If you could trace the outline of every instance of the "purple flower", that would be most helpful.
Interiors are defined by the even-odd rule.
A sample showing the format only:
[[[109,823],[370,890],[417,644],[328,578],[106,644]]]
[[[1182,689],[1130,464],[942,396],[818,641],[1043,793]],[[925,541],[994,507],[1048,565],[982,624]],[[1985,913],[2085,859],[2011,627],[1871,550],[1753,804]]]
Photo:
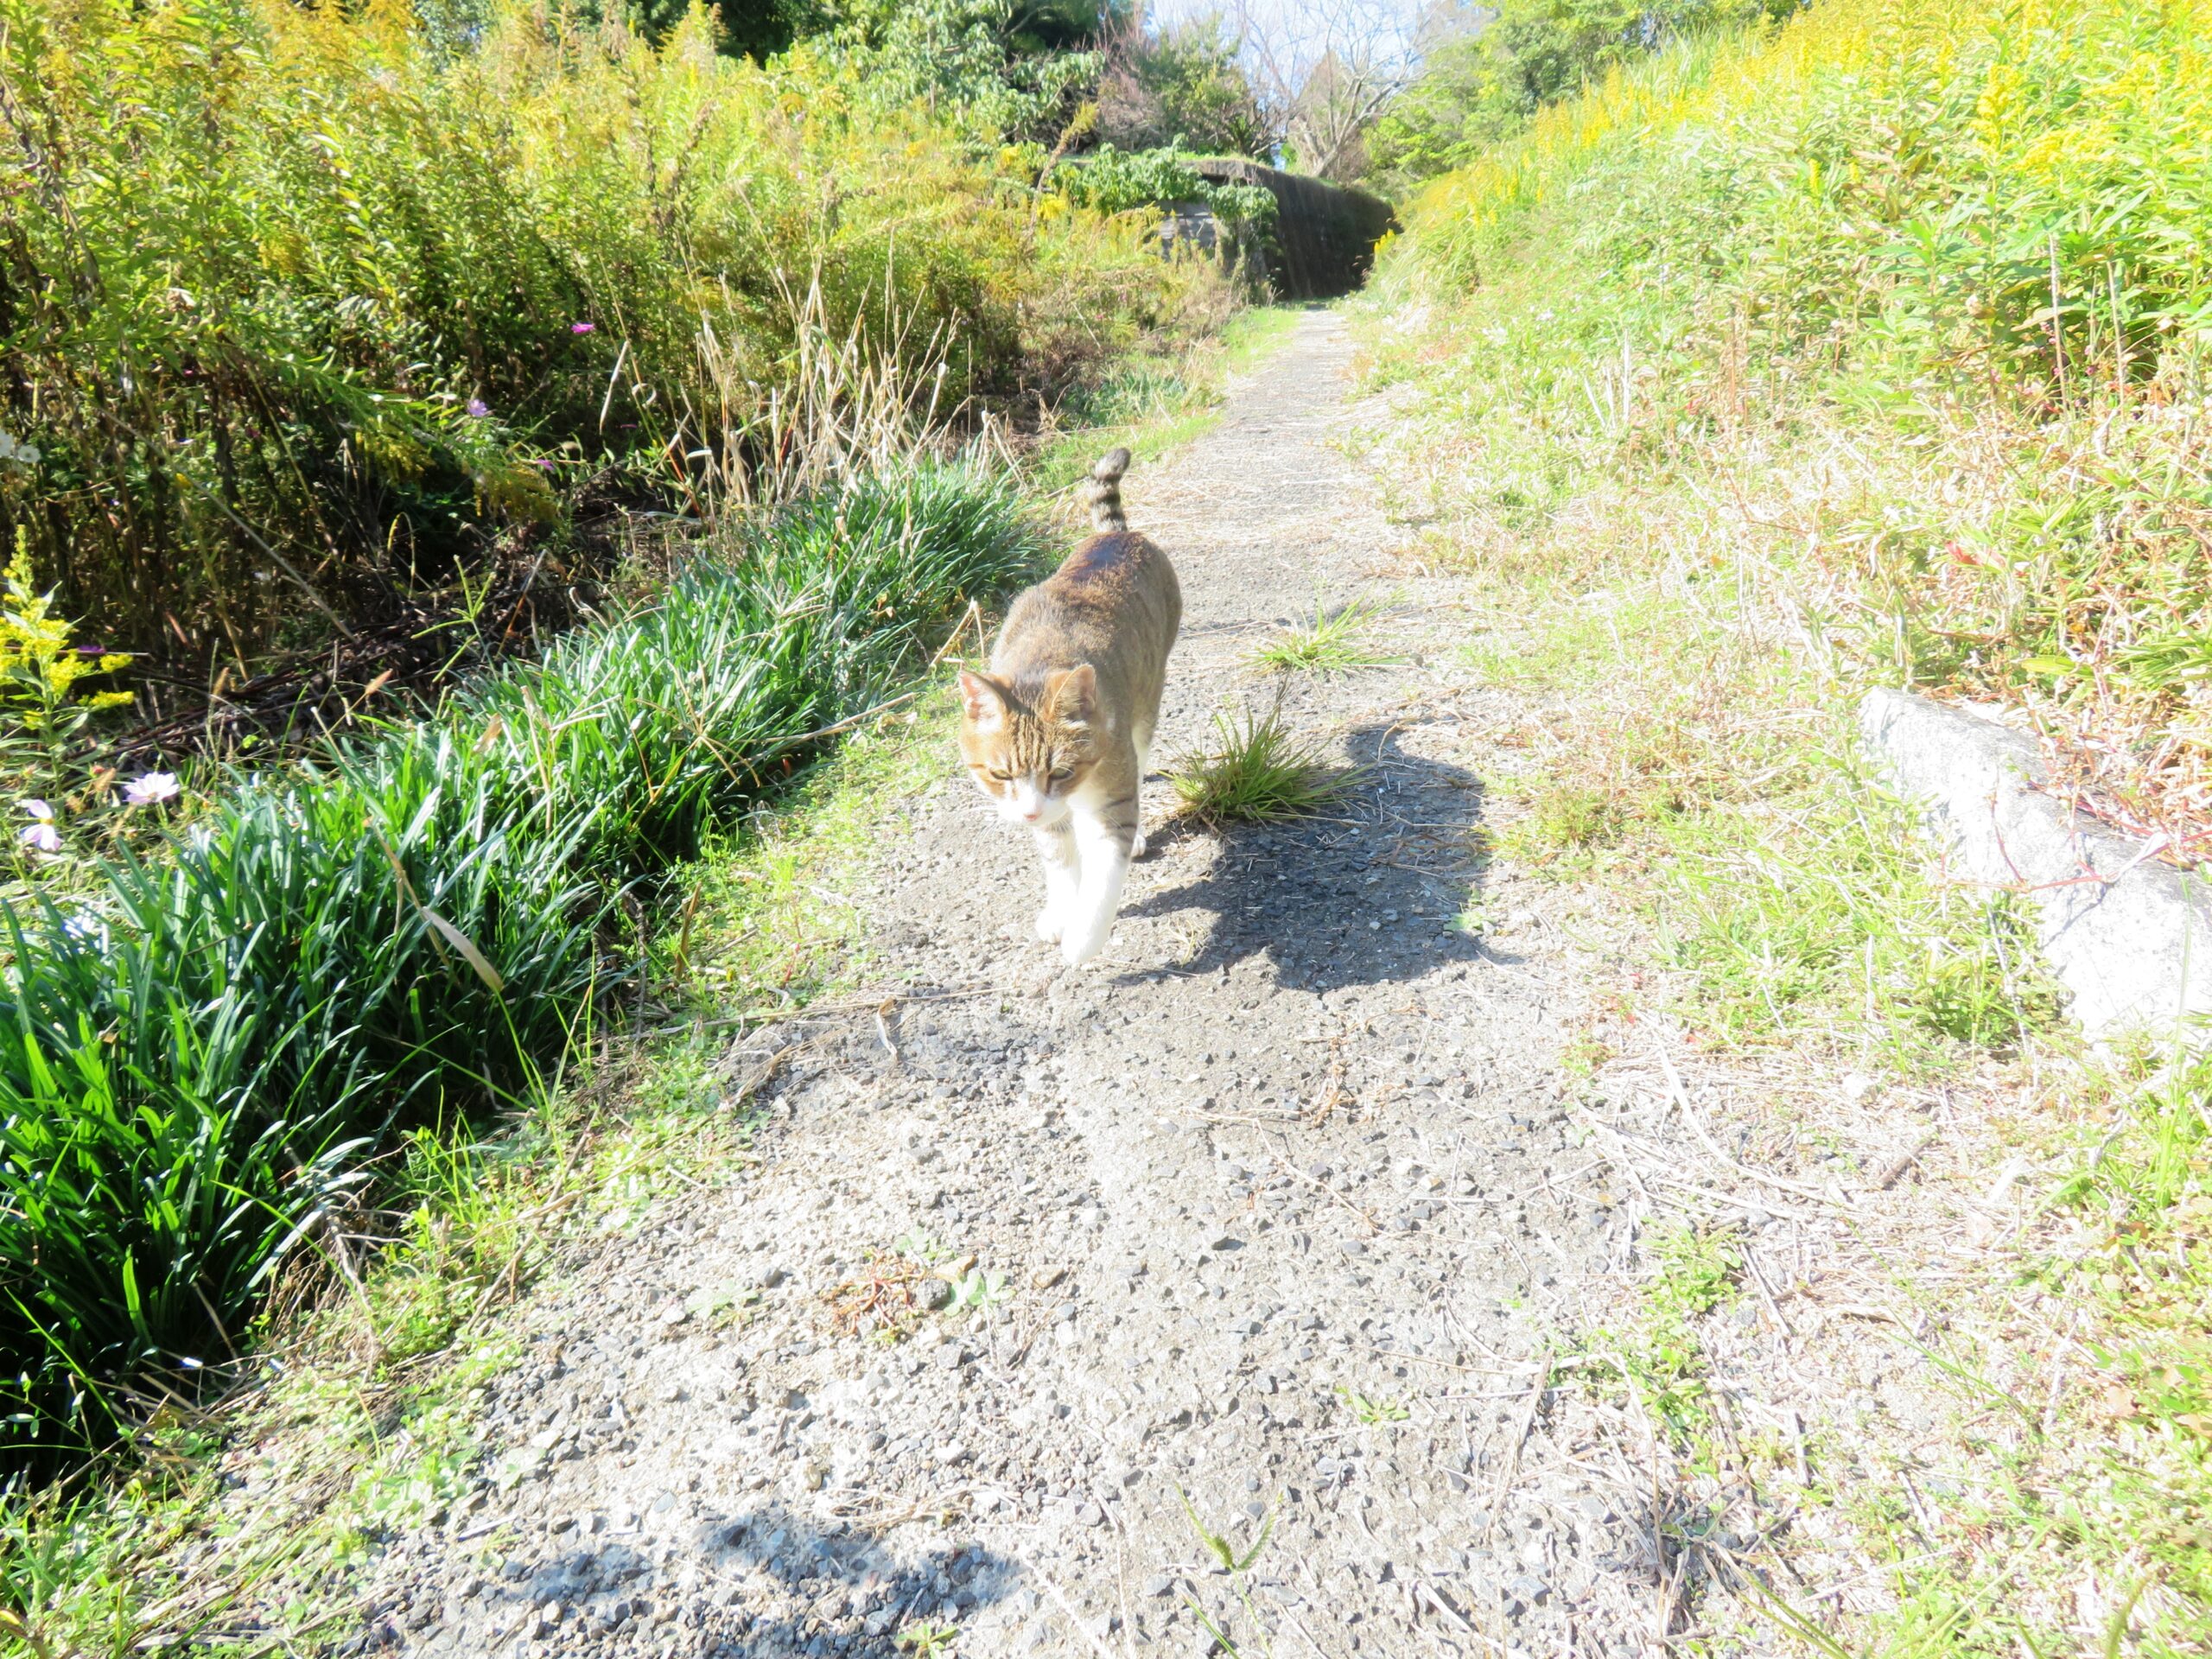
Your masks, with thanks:
[[[489,416],[491,412],[487,405],[479,398],[472,397],[466,405],[466,413],[473,418],[482,419]]]
[[[125,786],[124,792],[126,802],[134,806],[155,804],[174,798],[181,791],[175,774],[158,772],[150,772],[133,780]]]
[[[21,803],[23,810],[31,817],[43,823],[50,823],[55,816],[52,806],[44,799],[34,798],[24,798]]]
[[[576,335],[585,335],[595,332],[595,324],[587,321],[578,321],[571,324],[571,334]]]
[[[25,846],[39,853],[55,854],[61,850],[62,842],[58,830],[50,822],[38,822],[19,830],[19,841]]]

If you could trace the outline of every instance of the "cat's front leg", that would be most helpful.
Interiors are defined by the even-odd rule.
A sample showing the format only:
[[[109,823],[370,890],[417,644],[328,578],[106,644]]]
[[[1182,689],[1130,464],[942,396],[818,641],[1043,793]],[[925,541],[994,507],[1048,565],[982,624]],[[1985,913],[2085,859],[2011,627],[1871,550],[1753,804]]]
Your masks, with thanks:
[[[1080,885],[1060,943],[1064,959],[1070,967],[1091,960],[1103,948],[1115,920],[1135,831],[1133,800],[1109,804],[1098,817],[1078,810],[1073,815],[1074,838],[1080,857]]]
[[[1065,823],[1051,829],[1040,829],[1033,832],[1045,869],[1046,902],[1036,918],[1038,938],[1049,944],[1061,941],[1078,906],[1080,870],[1077,846],[1069,826]]]

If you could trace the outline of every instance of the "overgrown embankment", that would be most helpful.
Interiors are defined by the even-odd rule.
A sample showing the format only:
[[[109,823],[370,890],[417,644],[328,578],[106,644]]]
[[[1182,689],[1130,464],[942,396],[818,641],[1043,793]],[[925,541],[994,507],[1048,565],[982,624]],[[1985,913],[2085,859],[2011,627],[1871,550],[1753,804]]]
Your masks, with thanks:
[[[2212,1627],[2201,1498],[2212,1461],[2206,1366],[2209,1080],[2181,1033],[2110,1061],[2080,1058],[2020,919],[2032,897],[1955,881],[1859,759],[1850,711],[1871,683],[1972,699],[2038,733],[2096,810],[2193,862],[2212,800],[2199,659],[2212,620],[2212,404],[2207,402],[2212,18],[2198,7],[1830,2],[1780,27],[1683,43],[1567,100],[1420,199],[1367,306],[1371,379],[1404,397],[1375,441],[1432,557],[1479,575],[1472,666],[1537,697],[1503,849],[1643,912],[1654,925],[1586,1044],[1598,1069],[1647,1045],[1646,1009],[1684,1019],[1700,1046],[1750,1065],[1827,1070],[1825,1104],[1777,1103],[1732,1134],[1846,1145],[1880,1103],[1924,1100],[1923,1218],[1883,1242],[1884,1291],[1911,1311],[1838,1343],[1827,1362],[1956,1390],[1956,1414],[1887,1424],[1856,1407],[1796,1455],[1802,1494],[1769,1541],[1787,1573],[1718,1569],[1706,1610],[1830,1652],[2196,1652]],[[1684,1478],[1713,1500],[1777,1483],[1713,1395],[1799,1396],[1802,1381],[1712,1377],[1693,1345],[1630,1389],[1655,1415],[1704,1398],[1681,1440]],[[1802,1347],[1810,1285],[1773,1287]]]
[[[2212,118],[2212,23],[2197,6],[1835,3],[1776,29],[1686,44],[1546,111],[1518,138],[1431,187],[1410,212],[1415,235],[1394,270],[1395,296],[1513,292],[1453,335],[1465,357],[1456,380],[1480,404],[1528,399],[1541,406],[1541,465],[1469,474],[1461,486],[1502,512],[1551,512],[1593,467],[1679,465],[1719,445],[1764,467],[1773,538],[1806,537],[1829,582],[1817,634],[1873,676],[2003,702],[2050,736],[2071,772],[2119,821],[2189,835],[2212,805],[2200,658],[2212,624],[2212,422],[2206,414],[2208,350],[2212,350],[2212,187],[2202,162]]]
[[[622,22],[529,5],[303,7],[271,0],[142,6],[125,0],[7,0],[0,8],[0,196],[10,204],[0,249],[0,544],[22,542],[62,611],[145,658],[130,684],[152,717],[343,640],[342,676],[356,685],[410,655],[409,629],[460,613],[527,644],[608,561],[574,526],[626,502],[699,515],[780,464],[808,354],[820,340],[942,419],[968,401],[1052,397],[1076,365],[1119,347],[1217,276],[1160,263],[1141,226],[1082,210],[1039,213],[1034,157],[963,105],[893,107],[834,54],[806,46],[762,66],[721,54],[703,10],[656,43]]]

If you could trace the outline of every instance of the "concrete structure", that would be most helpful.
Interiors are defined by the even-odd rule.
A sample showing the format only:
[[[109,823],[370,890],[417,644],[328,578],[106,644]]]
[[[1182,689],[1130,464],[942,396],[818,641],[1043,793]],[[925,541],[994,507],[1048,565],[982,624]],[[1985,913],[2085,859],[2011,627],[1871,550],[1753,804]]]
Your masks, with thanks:
[[[1376,245],[1398,224],[1388,202],[1370,194],[1233,158],[1205,158],[1194,162],[1195,171],[1211,183],[1255,185],[1269,190],[1278,207],[1273,247],[1263,263],[1278,296],[1288,300],[1331,299],[1354,291],[1363,283],[1372,264]]]
[[[1964,711],[1895,690],[1878,690],[1863,700],[1859,721],[1865,743],[1903,794],[1923,806],[1931,829],[1951,842],[1955,868],[1977,881],[2030,894],[2037,906],[2038,936],[2050,966],[2071,995],[2071,1011],[2093,1040],[2136,1032],[2170,1038],[2182,1016],[2212,1013],[2212,882],[2158,861],[2148,848],[2110,833],[2040,787],[2048,776],[2034,745],[2021,734]]]

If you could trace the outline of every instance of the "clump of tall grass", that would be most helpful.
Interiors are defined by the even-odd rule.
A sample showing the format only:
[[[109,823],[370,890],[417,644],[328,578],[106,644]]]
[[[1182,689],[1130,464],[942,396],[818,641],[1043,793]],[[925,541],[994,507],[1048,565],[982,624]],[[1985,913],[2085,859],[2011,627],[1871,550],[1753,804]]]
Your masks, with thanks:
[[[233,1353],[273,1266],[331,1229],[392,1128],[525,1100],[594,1014],[594,1001],[634,959],[634,932],[618,914],[637,884],[697,850],[709,827],[798,764],[826,728],[871,705],[944,620],[1033,567],[1039,545],[1013,478],[976,462],[918,461],[849,478],[757,516],[634,608],[449,700],[433,718],[340,746],[308,770],[245,781],[213,799],[160,862],[118,853],[88,892],[7,910],[0,1023],[0,1459],[37,1463],[100,1440]]]
[[[1345,672],[1382,665],[1390,660],[1361,638],[1381,607],[1373,599],[1363,597],[1332,608],[1317,603],[1312,622],[1285,626],[1247,653],[1249,665],[1268,671]]]
[[[1319,813],[1344,803],[1366,778],[1363,770],[1333,766],[1321,741],[1294,731],[1278,701],[1264,712],[1249,707],[1239,714],[1220,713],[1216,716],[1213,744],[1179,754],[1167,766],[1167,777],[1186,811],[1212,827],[1235,822],[1261,823]]]

